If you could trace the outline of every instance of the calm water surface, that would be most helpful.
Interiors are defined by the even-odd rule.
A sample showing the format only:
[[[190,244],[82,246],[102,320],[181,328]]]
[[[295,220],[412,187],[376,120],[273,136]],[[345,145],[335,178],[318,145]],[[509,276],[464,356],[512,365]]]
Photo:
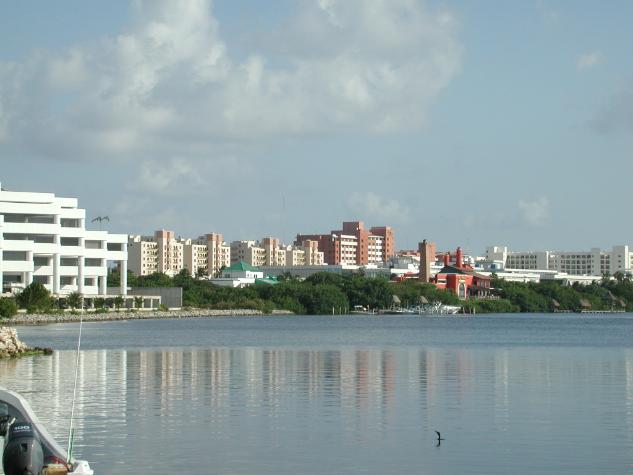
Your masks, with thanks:
[[[438,317],[289,317],[178,319],[84,324],[78,405],[76,411],[77,455],[89,460],[97,474],[343,474],[620,474],[633,472],[633,314],[614,316],[518,316]],[[55,355],[0,362],[0,383],[24,394],[47,427],[60,442],[66,442],[74,373],[77,324],[19,327],[20,338],[32,345],[56,347]],[[436,448],[434,429],[440,430],[446,440]]]

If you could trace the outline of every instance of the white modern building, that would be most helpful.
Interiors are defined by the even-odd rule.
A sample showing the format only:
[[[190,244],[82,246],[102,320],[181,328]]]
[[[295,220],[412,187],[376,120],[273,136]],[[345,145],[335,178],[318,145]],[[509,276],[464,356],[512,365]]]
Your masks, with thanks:
[[[33,282],[39,282],[55,295],[66,295],[76,291],[86,296],[107,295],[107,271],[110,264],[117,264],[121,273],[120,294],[127,295],[127,235],[86,230],[86,210],[78,208],[78,199],[57,197],[51,193],[19,192],[0,190],[0,288],[4,294],[17,292]]]
[[[627,245],[614,246],[610,251],[604,251],[598,248],[593,248],[587,251],[526,251],[519,252],[511,251],[505,246],[491,246],[486,249],[486,260],[490,262],[500,262],[503,269],[542,270],[549,270],[579,276],[583,275],[600,277],[606,274],[613,275],[617,273],[629,273],[633,271],[633,253]]]

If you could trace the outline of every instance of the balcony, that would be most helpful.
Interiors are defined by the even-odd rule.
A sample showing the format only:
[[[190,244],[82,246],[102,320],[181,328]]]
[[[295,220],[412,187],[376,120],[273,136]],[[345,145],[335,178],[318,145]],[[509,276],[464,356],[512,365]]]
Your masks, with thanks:
[[[90,266],[90,267],[86,266],[85,268],[84,266],[84,276],[86,277],[99,276],[106,276],[107,274],[107,268],[105,267],[94,267]]]
[[[4,260],[2,263],[2,272],[34,272],[34,265],[32,261],[10,261]]]
[[[62,237],[71,237],[82,238],[85,236],[85,232],[82,228],[66,227],[60,227],[59,230],[59,235]]]
[[[60,269],[59,274],[63,276],[77,276],[78,274],[78,267],[76,266],[60,266]]]
[[[3,251],[33,251],[35,245],[33,241],[27,240],[10,240],[4,239],[2,246]]]
[[[4,222],[3,227],[3,233],[30,234],[58,234],[60,228],[57,224],[37,223],[26,223]]]
[[[34,275],[37,276],[48,276],[53,275],[53,266],[36,266],[34,269]]]

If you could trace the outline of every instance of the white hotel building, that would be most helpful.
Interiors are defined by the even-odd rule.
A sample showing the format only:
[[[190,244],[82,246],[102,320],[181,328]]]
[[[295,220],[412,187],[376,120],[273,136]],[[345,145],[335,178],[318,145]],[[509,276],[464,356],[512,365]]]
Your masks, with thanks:
[[[503,263],[503,268],[508,269],[541,270],[552,270],[573,275],[584,275],[601,276],[605,274],[613,275],[619,272],[625,274],[633,271],[633,253],[627,245],[613,246],[610,251],[604,251],[598,248],[582,251],[510,251],[504,246],[491,246],[486,249],[486,260]]]
[[[107,285],[108,263],[118,263],[121,274],[120,294],[127,295],[127,234],[111,234],[105,231],[89,231],[85,229],[86,215],[85,209],[79,209],[77,199],[57,197],[51,193],[17,192],[0,190],[0,288],[4,294],[18,291],[33,282],[40,282],[55,295],[66,295],[76,291],[86,296],[107,295]]]

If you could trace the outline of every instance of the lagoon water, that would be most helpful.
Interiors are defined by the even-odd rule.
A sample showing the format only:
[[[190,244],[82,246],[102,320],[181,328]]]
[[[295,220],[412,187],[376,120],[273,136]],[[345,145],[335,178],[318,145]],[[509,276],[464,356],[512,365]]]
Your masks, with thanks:
[[[263,317],[151,320],[84,324],[76,421],[76,455],[89,460],[96,474],[172,474],[176,473],[273,475],[320,474],[620,474],[633,472],[633,315],[499,315],[468,317]],[[0,384],[23,393],[57,441],[66,441],[73,383],[77,323],[18,328],[20,338],[32,345],[55,347],[55,355],[0,362]],[[446,439],[438,448],[434,429]]]

